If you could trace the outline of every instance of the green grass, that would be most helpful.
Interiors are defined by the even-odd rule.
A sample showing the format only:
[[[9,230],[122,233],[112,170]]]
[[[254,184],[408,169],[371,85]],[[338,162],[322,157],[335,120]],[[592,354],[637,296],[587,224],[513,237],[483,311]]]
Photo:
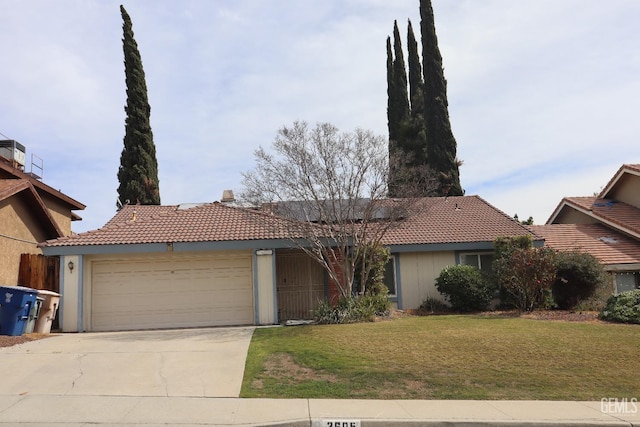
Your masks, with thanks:
[[[259,329],[254,332],[246,364],[241,397],[298,398],[442,399],[577,400],[599,400],[604,397],[640,398],[640,326],[612,324],[547,321],[504,317],[451,315],[447,316],[411,317],[382,322],[341,325],[306,326]]]

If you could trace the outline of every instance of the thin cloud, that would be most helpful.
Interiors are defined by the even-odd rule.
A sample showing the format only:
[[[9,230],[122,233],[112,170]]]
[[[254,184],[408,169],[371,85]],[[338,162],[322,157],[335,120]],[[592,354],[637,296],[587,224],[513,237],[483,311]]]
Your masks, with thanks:
[[[146,72],[163,204],[217,200],[225,188],[240,188],[241,173],[253,167],[253,152],[259,145],[269,146],[279,128],[301,119],[311,123],[328,121],[347,131],[360,127],[386,136],[386,41],[396,19],[406,47],[406,21],[410,18],[419,38],[419,0],[375,0],[165,1],[133,0],[125,5],[131,17]],[[635,116],[640,109],[640,59],[637,26],[640,4],[634,0],[587,2],[576,0],[522,0],[455,1],[434,0],[436,24],[448,85],[449,111],[462,165],[461,181],[468,194],[478,194],[505,212],[544,221],[563,196],[593,194],[624,163],[640,163],[635,147],[640,125]],[[76,232],[100,227],[114,214],[119,160],[124,132],[125,85],[122,52],[122,22],[116,0],[57,1],[33,0],[0,0],[3,13],[2,61],[0,69],[0,132],[19,141],[45,160],[45,182],[86,204],[82,222],[73,224]]]

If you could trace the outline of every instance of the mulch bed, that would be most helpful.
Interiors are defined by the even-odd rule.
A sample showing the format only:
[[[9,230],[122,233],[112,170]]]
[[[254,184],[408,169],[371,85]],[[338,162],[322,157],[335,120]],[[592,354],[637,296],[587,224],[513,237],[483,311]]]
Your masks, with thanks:
[[[517,317],[536,320],[549,320],[556,321],[579,322],[602,323],[606,323],[599,319],[597,311],[583,311],[579,312],[563,310],[539,310],[528,313],[511,310],[501,311],[497,310],[478,313],[482,316],[493,317]],[[452,312],[444,313],[432,313],[421,310],[406,310],[407,315],[424,315],[447,314],[457,314]]]
[[[520,315],[520,317],[538,320],[552,320],[574,322],[583,322],[606,323],[598,318],[598,312],[584,311],[586,312],[578,312],[558,310],[549,310],[547,311],[536,311],[529,313],[524,313]]]
[[[49,334],[32,333],[28,334],[25,334],[21,336],[12,336],[0,335],[0,347],[9,347],[27,342],[36,340],[46,338],[50,336]]]

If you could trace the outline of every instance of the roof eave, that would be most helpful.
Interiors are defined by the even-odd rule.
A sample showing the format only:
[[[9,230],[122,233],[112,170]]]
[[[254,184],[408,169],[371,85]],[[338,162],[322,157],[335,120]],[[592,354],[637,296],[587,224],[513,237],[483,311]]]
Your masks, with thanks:
[[[546,222],[547,225],[553,224],[553,221],[555,221],[560,213],[564,208],[567,204],[568,201],[567,198],[563,198],[552,213],[551,215]]]
[[[78,201],[57,190],[56,190],[39,180],[7,164],[0,162],[0,168],[11,174],[18,179],[24,179],[29,181],[32,185],[69,205],[72,210],[83,210],[87,207]]]
[[[640,172],[632,168],[629,165],[625,164],[620,167],[616,173],[602,190],[598,196],[598,197],[602,199],[609,198],[608,194],[616,185],[621,178],[626,174],[630,174],[640,176]]]

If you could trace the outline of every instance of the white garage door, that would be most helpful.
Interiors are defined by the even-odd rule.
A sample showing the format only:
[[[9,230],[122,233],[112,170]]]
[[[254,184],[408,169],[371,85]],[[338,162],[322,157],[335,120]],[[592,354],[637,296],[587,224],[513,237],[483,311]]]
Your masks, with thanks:
[[[192,257],[177,258],[170,256],[152,260],[141,258],[133,260],[95,261],[92,265],[91,310],[91,330],[99,331],[167,328],[254,324],[252,276],[252,256],[246,252],[238,255],[228,254],[196,258]]]

